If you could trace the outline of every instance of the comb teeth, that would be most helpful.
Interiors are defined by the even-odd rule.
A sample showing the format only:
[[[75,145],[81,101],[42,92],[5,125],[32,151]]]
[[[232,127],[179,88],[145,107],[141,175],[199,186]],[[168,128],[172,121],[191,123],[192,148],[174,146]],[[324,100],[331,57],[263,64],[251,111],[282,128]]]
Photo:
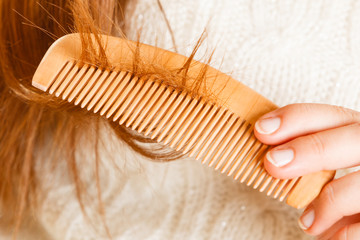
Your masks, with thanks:
[[[178,151],[194,156],[203,163],[230,176],[237,181],[244,182],[248,185],[275,198],[281,201],[285,200],[300,178],[285,180],[276,179],[267,174],[264,168],[262,160],[269,147],[258,142],[253,134],[253,126],[223,107],[215,105],[201,98],[193,97],[185,91],[179,91],[167,86],[156,79],[143,77],[139,78],[128,72],[113,70],[106,70],[87,65],[80,66],[74,61],[68,61],[61,67],[48,91],[70,102],[74,100],[74,104],[96,112],[135,130],[158,141],[168,145]]]

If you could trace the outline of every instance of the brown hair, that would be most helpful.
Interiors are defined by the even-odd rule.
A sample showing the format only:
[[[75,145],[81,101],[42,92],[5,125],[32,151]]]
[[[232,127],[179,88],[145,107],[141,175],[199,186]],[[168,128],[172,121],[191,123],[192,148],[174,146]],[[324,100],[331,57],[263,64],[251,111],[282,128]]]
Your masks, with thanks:
[[[94,153],[96,157],[96,181],[98,182],[98,145],[99,125],[103,120],[84,111],[75,109],[67,104],[47,96],[31,86],[31,80],[36,68],[47,49],[56,39],[70,32],[82,32],[82,39],[84,58],[103,66],[107,65],[106,56],[103,51],[94,51],[93,44],[101,44],[89,41],[87,33],[102,34],[122,33],[121,29],[125,24],[122,10],[127,1],[108,0],[104,1],[76,0],[47,1],[40,4],[35,0],[5,0],[0,2],[0,18],[3,24],[0,25],[0,172],[0,204],[3,217],[15,225],[15,232],[20,227],[21,219],[30,207],[36,207],[37,197],[37,185],[40,178],[35,168],[38,153],[47,149],[49,153],[48,157],[54,165],[62,161],[66,161],[69,173],[75,185],[78,200],[85,215],[83,200],[86,192],[79,174],[78,160],[75,155],[77,139],[85,134],[94,145]],[[165,152],[160,148],[155,149],[143,144],[153,142],[115,123],[109,122],[119,139],[125,142],[135,151],[151,159],[166,161],[177,159],[181,155],[170,152]],[[135,58],[132,71],[142,75],[148,74],[167,80],[178,87],[184,86],[187,79],[187,70],[197,48],[195,47],[194,51],[182,68],[175,72],[170,72],[157,66],[144,66]],[[101,202],[101,192],[98,183],[99,213],[103,214]],[[205,68],[195,81],[199,83],[206,71]],[[196,85],[193,89],[198,89],[200,85]]]

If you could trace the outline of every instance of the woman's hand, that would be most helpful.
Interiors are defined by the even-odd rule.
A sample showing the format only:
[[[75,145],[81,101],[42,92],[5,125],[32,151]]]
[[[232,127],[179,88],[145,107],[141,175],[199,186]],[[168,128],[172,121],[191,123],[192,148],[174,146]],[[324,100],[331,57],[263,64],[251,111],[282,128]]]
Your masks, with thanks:
[[[335,106],[319,104],[292,104],[276,110],[265,115],[258,120],[255,126],[255,135],[263,143],[277,146],[267,153],[265,160],[265,167],[270,174],[278,178],[291,178],[322,170],[332,170],[360,165],[360,113],[352,110]],[[333,239],[360,240],[360,172],[356,172],[330,182],[326,185],[320,194],[305,210],[299,221],[300,226],[309,234],[321,236],[321,239]]]

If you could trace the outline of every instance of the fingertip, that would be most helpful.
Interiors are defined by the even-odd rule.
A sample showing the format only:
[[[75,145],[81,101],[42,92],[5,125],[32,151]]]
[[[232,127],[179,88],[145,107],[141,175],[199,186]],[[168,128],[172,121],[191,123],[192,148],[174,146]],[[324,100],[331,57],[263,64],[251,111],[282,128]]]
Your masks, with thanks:
[[[283,141],[282,137],[278,134],[281,127],[282,121],[280,117],[276,116],[272,117],[263,117],[261,118],[255,123],[254,128],[254,133],[256,138],[264,144],[273,145],[281,143]]]
[[[303,230],[306,234],[314,236],[318,236],[323,233],[323,231],[317,227],[316,211],[310,204],[310,207],[306,208],[303,213],[298,220],[299,227]]]
[[[298,220],[298,223],[301,229],[305,231],[309,230],[312,226],[314,224],[315,218],[315,212],[314,208],[310,205],[310,206],[306,208],[301,216]]]
[[[265,135],[267,135],[275,133],[280,127],[281,123],[281,119],[278,117],[269,117],[267,118],[262,118],[258,120],[255,124],[255,128],[258,133]]]
[[[265,134],[260,133],[256,128],[255,126],[254,130],[254,134],[257,139],[261,142],[268,145],[274,145],[276,144],[273,139],[273,136]]]
[[[264,162],[264,166],[266,171],[272,176],[279,179],[287,179],[288,177],[285,170],[280,167],[277,167],[266,158],[268,157],[265,157]]]
[[[295,157],[294,150],[290,148],[285,147],[287,148],[277,148],[270,150],[272,151],[267,152],[266,157],[267,161],[269,162],[276,167],[283,167],[287,165],[294,160],[294,155]]]
[[[264,158],[264,164],[265,168],[269,174],[276,178],[285,179],[293,178],[294,172],[293,167],[290,166],[294,159],[295,158],[295,154],[293,149],[288,147],[282,146],[269,150],[266,154]]]

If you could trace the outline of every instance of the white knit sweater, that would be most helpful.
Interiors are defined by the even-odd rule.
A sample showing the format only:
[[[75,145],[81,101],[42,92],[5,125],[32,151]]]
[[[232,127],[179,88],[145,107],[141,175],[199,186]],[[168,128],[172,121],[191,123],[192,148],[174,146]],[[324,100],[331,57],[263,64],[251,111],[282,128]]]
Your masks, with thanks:
[[[280,106],[297,102],[317,102],[340,105],[360,111],[360,1],[340,0],[161,0],[162,4],[173,31],[179,53],[189,55],[194,45],[206,27],[207,38],[196,56],[199,60],[215,49],[212,65],[254,89]],[[299,212],[254,190],[233,181],[191,159],[181,160],[168,163],[157,163],[151,162],[130,151],[126,146],[109,137],[104,126],[104,142],[102,157],[102,185],[108,226],[114,239],[205,239],[278,240],[309,239],[296,225]],[[68,183],[65,166],[49,179],[43,179],[43,187],[46,198],[37,216],[39,222],[22,231],[20,239],[30,239],[31,234],[37,239],[107,239],[99,219],[94,216],[93,226],[82,216],[72,185]],[[167,49],[173,50],[171,37],[155,0],[137,0],[130,3],[127,9],[127,35],[135,40],[137,31],[141,26],[141,41]],[[95,192],[95,184],[91,176],[92,166],[91,158],[86,157],[83,164],[90,191]],[[115,169],[109,161],[113,157],[121,170]],[[38,166],[43,171],[49,166]]]

